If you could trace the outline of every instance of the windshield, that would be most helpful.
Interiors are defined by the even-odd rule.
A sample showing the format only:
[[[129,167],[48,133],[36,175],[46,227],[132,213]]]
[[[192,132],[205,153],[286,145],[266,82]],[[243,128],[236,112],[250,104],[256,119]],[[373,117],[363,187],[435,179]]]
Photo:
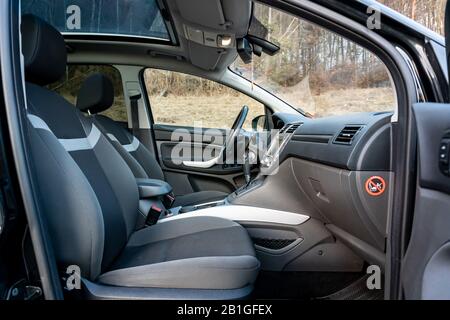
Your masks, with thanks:
[[[233,72],[237,73],[273,94],[298,110],[303,111],[314,117],[320,117],[357,112],[370,112],[391,111],[395,109],[396,103],[395,92],[391,83],[389,74],[385,66],[379,58],[364,48],[334,33],[291,15],[267,6],[255,3],[253,14],[252,24],[257,20],[257,27],[250,26],[250,32],[255,29],[259,36],[280,46],[280,51],[272,56],[263,53],[260,57],[254,54],[252,62],[246,65],[239,57],[230,67]]]
[[[22,14],[32,14],[41,18],[63,33],[68,33],[102,35],[132,36],[170,40],[168,32],[159,9],[155,0],[73,0],[69,1],[55,0],[22,0],[21,4]]]
[[[378,2],[416,21],[439,34],[444,35],[445,4],[447,0],[378,0]]]

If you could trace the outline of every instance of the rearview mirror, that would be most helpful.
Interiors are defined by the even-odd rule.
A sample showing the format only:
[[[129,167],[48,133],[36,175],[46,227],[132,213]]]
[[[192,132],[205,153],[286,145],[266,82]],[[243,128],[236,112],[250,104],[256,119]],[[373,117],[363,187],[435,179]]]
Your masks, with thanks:
[[[275,55],[280,49],[280,47],[269,41],[249,34],[246,38],[247,38],[250,43],[253,47],[258,47],[263,52],[271,56]],[[255,54],[257,54],[256,51]]]
[[[239,55],[243,62],[247,64],[252,62],[252,54],[260,56],[264,53],[272,56],[278,53],[280,49],[280,47],[269,41],[249,34],[245,37],[236,40],[236,48]]]
[[[239,38],[241,39],[237,39],[236,48],[239,55],[242,60],[245,64],[251,63],[252,60],[253,48],[249,41],[245,38]]]

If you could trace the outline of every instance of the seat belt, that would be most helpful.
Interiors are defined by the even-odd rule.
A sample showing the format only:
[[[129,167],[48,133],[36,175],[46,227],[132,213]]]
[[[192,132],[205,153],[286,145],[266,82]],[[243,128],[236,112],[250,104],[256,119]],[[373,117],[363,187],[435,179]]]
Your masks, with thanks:
[[[142,96],[140,93],[132,96],[130,96],[130,102],[132,117],[132,131],[133,135],[139,137],[139,105],[138,103]]]

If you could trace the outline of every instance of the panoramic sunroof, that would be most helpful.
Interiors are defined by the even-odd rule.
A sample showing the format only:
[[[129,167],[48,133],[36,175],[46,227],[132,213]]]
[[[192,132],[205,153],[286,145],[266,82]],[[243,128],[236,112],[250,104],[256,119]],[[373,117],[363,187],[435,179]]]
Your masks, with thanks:
[[[67,34],[80,34],[137,37],[171,41],[170,37],[156,0],[72,0],[68,1],[60,0],[21,0],[22,14],[33,14],[38,16],[52,25],[61,32]]]

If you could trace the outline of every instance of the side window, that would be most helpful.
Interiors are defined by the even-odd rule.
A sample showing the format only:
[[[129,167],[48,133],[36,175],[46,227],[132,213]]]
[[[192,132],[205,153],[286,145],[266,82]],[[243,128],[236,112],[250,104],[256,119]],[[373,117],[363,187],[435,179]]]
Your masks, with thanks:
[[[264,105],[246,95],[219,83],[198,77],[176,72],[153,69],[147,69],[144,74],[144,79],[152,110],[153,117],[156,124],[165,124],[181,126],[212,128],[222,128],[227,129],[231,127],[243,105],[247,105],[250,110],[244,128],[251,129],[251,123],[252,119],[265,113]]]
[[[230,69],[248,79],[252,79],[252,72],[254,82],[294,107],[305,111],[317,118],[321,117],[359,112],[368,112],[391,111],[396,108],[396,94],[387,69],[383,62],[375,55],[366,49],[351,41],[333,32],[286,13],[255,2],[254,7],[254,16],[248,33],[255,34],[279,45],[281,49],[276,55],[271,56],[264,54],[260,57],[253,55],[253,67],[249,64],[244,64],[239,57]]]
[[[127,122],[128,120],[120,72],[115,67],[104,65],[68,65],[65,76],[58,82],[50,85],[49,89],[56,91],[70,102],[76,104],[77,95],[85,79],[94,73],[102,73],[108,76],[113,83],[115,96],[113,106],[100,114],[107,116],[116,121]]]

